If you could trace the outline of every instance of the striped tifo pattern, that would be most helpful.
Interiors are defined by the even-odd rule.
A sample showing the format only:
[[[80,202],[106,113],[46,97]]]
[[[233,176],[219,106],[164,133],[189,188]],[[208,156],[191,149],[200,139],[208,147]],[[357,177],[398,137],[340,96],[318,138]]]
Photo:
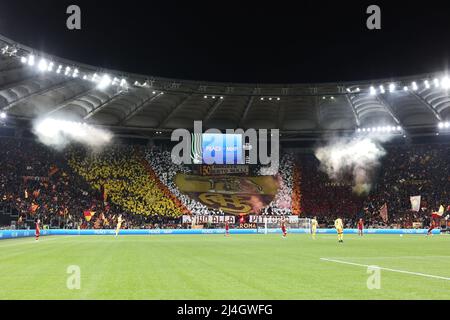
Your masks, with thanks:
[[[90,184],[95,189],[100,190],[102,185],[108,190],[108,199],[125,210],[132,213],[142,215],[155,215],[175,217],[182,215],[183,210],[179,202],[175,201],[173,197],[168,197],[167,193],[161,187],[158,179],[153,175],[149,174],[148,169],[144,166],[142,157],[132,148],[126,147],[115,147],[109,149],[105,152],[94,152],[78,150],[72,150],[70,156],[69,162],[70,166]]]

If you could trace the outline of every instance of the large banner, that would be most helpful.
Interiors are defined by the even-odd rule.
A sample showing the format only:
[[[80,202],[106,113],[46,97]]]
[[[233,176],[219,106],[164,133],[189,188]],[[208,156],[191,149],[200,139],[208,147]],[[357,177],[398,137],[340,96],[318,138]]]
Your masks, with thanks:
[[[203,165],[201,168],[201,175],[206,176],[224,175],[235,174],[239,174],[248,175],[249,173],[249,166],[247,165]]]
[[[191,223],[198,224],[203,224],[207,223],[212,224],[216,224],[228,222],[228,223],[233,224],[235,223],[235,216],[229,216],[207,215],[201,215],[197,216],[187,215],[183,215],[182,218],[182,223],[186,223],[191,224]]]
[[[260,210],[268,205],[274,198],[278,189],[278,182],[276,178],[271,176],[246,177],[234,176],[203,176],[189,175],[178,173],[175,178],[175,182],[181,192],[182,192],[212,209],[220,209],[226,213],[237,215],[240,214],[259,213]]]
[[[278,224],[282,222],[280,221],[287,220],[289,224],[293,223],[294,224],[299,222],[299,217],[294,215],[295,216],[275,216],[255,215],[250,215],[249,218],[249,222],[252,223],[257,223],[261,224],[266,222],[266,220],[268,224]]]

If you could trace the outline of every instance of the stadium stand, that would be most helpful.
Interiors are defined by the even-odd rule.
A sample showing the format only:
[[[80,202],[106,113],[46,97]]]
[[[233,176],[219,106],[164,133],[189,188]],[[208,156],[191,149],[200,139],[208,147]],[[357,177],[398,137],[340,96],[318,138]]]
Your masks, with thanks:
[[[138,152],[131,147],[123,146],[116,146],[102,152],[94,153],[86,153],[86,150],[73,150],[69,162],[75,172],[76,172],[89,182],[92,187],[99,191],[104,187],[105,197],[109,197],[113,203],[115,203],[131,214],[140,215],[156,215],[174,217],[179,217],[183,212],[183,208],[177,200],[171,197],[161,188],[152,172],[148,170]]]
[[[23,228],[37,216],[49,227],[79,228],[112,228],[119,213],[125,217],[125,228],[181,227],[180,216],[185,213],[200,214],[224,214],[218,210],[213,210],[181,193],[173,181],[177,172],[190,173],[189,168],[173,164],[170,159],[170,153],[158,147],[147,148],[118,145],[108,147],[101,151],[93,151],[80,147],[72,147],[64,152],[58,152],[32,140],[12,138],[0,138],[0,146],[5,156],[0,158],[1,208],[13,216],[18,228]],[[294,212],[306,217],[317,216],[322,224],[328,225],[338,216],[342,216],[348,226],[354,226],[358,217],[363,217],[368,225],[374,227],[387,227],[378,214],[381,207],[385,202],[389,209],[389,226],[412,227],[412,222],[422,222],[427,225],[430,214],[442,204],[448,204],[450,199],[450,145],[429,145],[389,146],[375,177],[376,182],[368,195],[357,196],[352,191],[351,182],[334,183],[320,170],[319,163],[312,154],[304,155],[284,154],[280,162],[279,177],[280,186],[275,199],[258,214],[290,214]],[[422,195],[422,212],[412,212],[409,197],[413,195]],[[86,211],[95,212],[92,220],[88,221],[83,217]],[[266,167],[256,170],[259,175],[268,174]]]

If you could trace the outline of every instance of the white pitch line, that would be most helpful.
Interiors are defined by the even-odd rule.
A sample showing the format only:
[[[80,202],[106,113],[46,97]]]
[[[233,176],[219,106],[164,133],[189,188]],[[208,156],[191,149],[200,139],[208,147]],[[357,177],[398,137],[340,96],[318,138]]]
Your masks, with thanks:
[[[49,236],[43,236],[45,237],[41,237],[39,241],[34,240],[34,237],[33,237],[6,239],[2,241],[8,241],[8,243],[2,244],[4,243],[0,243],[0,248],[12,247],[14,246],[27,244],[38,243],[45,243],[49,241],[57,240],[71,237],[73,236],[55,236],[50,238],[44,239]],[[9,240],[23,240],[23,241],[11,243],[10,244]],[[29,241],[24,241],[26,240],[31,240]]]
[[[367,267],[376,267],[382,270],[400,273],[413,275],[425,277],[438,279],[443,280],[450,281],[450,278],[441,276],[432,275],[421,273],[407,271],[388,268],[381,267],[373,265],[368,265],[350,262],[339,260],[323,258],[320,258],[320,260],[331,262],[339,263],[341,264],[345,264],[363,267],[369,268]]]

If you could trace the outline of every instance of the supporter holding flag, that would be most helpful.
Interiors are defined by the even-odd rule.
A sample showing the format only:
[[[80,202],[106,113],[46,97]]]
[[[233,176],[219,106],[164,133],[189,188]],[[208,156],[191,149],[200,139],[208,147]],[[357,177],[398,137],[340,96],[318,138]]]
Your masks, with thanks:
[[[443,215],[445,211],[445,209],[443,205],[440,205],[439,209],[437,212],[433,212],[432,214],[430,226],[427,233],[428,236],[432,234],[432,230],[439,226],[439,222]]]
[[[85,219],[86,219],[87,222],[91,221],[92,218],[95,214],[95,212],[90,210],[85,210],[83,214]]]
[[[385,204],[381,207],[380,212],[380,216],[386,224],[388,220],[388,212],[387,203],[383,203]]]

